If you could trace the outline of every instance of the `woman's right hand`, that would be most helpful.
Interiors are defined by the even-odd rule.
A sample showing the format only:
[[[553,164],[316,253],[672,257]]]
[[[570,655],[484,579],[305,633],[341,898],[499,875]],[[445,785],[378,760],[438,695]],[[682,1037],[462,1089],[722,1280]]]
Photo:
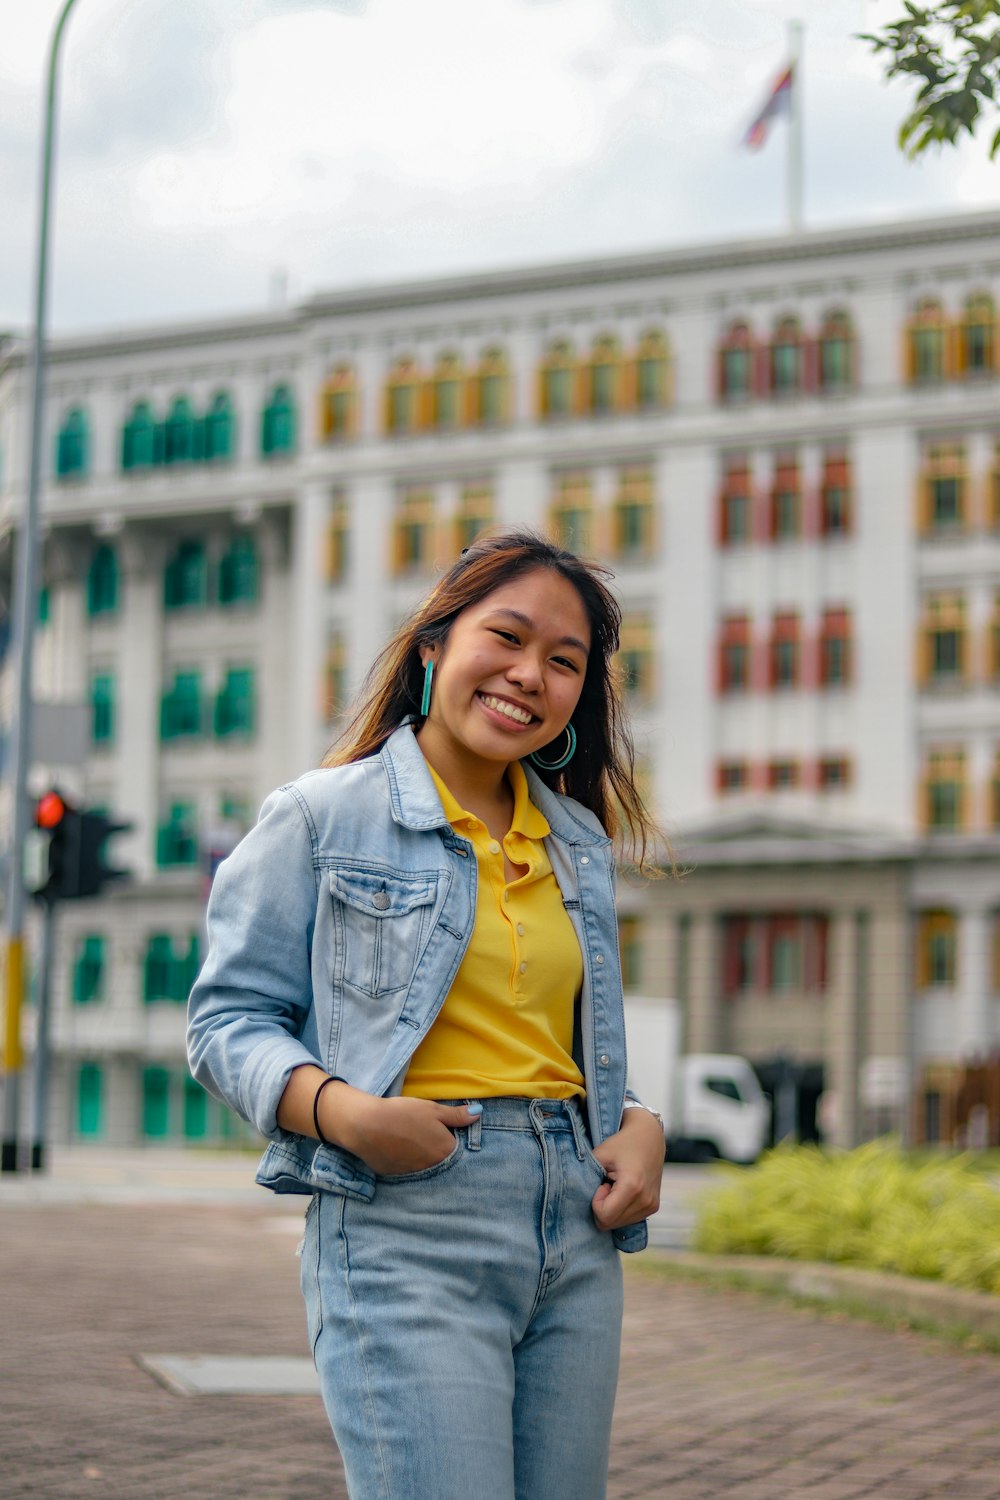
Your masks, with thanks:
[[[464,1105],[452,1106],[413,1097],[375,1097],[338,1081],[326,1088],[320,1101],[320,1122],[325,1136],[359,1157],[379,1176],[399,1175],[425,1170],[444,1160],[454,1148],[454,1129],[470,1125],[479,1115]]]

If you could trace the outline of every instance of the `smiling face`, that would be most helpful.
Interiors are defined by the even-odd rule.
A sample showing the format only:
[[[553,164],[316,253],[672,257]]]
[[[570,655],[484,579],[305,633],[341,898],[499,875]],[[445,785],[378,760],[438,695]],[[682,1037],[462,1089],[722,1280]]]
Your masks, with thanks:
[[[456,617],[443,647],[421,647],[422,663],[434,657],[435,667],[430,713],[416,736],[426,757],[447,782],[449,771],[475,775],[498,769],[558,739],[571,717],[582,691],[591,636],[586,610],[577,589],[559,573],[549,568],[534,568],[497,588]]]

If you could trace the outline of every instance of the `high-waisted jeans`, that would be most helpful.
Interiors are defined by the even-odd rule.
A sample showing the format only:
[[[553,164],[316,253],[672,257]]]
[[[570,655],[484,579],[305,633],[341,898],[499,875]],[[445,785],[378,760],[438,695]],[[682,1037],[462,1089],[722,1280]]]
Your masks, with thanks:
[[[352,1500],[599,1500],[605,1496],[610,1428],[618,1370],[622,1301],[621,1269],[610,1234],[597,1230],[589,1204],[604,1175],[588,1144],[577,1101],[485,1099],[482,1120],[456,1131],[455,1147],[444,1161],[422,1172],[378,1179],[371,1203],[324,1192],[313,1198],[307,1213],[301,1272],[311,1341],[327,1411],[343,1458]]]

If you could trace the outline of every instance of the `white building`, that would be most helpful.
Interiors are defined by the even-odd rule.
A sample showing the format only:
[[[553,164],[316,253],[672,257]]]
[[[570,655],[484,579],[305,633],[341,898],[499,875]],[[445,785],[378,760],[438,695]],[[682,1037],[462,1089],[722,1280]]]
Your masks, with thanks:
[[[62,908],[57,984],[54,1132],[118,1140],[219,1134],[224,1120],[183,1075],[181,999],[199,951],[203,850],[248,821],[268,789],[318,761],[378,645],[434,575],[482,525],[518,521],[548,528],[613,566],[625,614],[623,651],[649,794],[693,872],[681,884],[622,882],[623,948],[629,984],[686,1001],[689,1047],[743,1050],[772,1078],[794,1066],[806,1134],[822,1088],[834,1135],[846,1141],[899,1122],[912,1086],[923,1080],[916,1128],[933,1136],[947,1129],[951,1069],[1000,1045],[1000,716],[1000,337],[1000,214],[804,235],[329,294],[277,315],[62,340],[51,351],[47,427],[53,467],[45,491],[45,589],[37,651],[38,696],[92,704],[94,745],[84,768],[39,767],[37,775],[137,823],[119,850],[138,878],[128,891]],[[13,338],[0,345],[0,503],[6,560],[26,481],[26,348]]]

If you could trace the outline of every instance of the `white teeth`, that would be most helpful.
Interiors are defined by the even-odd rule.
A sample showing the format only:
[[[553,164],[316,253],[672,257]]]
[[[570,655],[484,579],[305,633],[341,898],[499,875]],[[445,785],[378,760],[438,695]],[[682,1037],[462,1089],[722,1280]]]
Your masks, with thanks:
[[[532,723],[532,715],[514,705],[490,695],[482,695],[484,703],[491,708],[516,722],[526,725]]]

